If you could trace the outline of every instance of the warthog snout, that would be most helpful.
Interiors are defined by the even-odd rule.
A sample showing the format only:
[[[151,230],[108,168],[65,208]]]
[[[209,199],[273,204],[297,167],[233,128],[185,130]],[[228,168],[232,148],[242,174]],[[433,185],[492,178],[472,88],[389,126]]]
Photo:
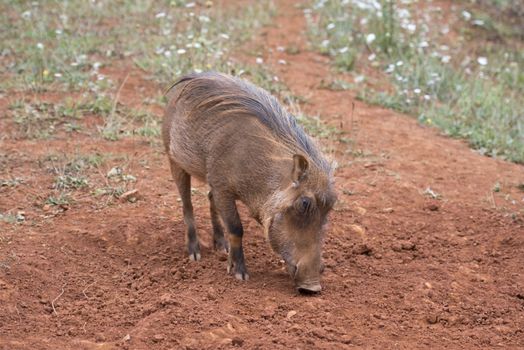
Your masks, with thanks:
[[[317,261],[311,261],[301,262],[295,265],[291,264],[288,265],[288,269],[298,291],[302,294],[312,294],[320,292],[322,289],[320,282],[320,276],[322,268],[322,264]]]

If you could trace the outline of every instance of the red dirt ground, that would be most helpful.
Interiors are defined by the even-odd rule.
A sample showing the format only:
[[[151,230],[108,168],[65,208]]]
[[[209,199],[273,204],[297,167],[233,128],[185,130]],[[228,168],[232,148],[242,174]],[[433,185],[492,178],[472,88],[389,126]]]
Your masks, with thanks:
[[[441,348],[524,348],[524,223],[522,218],[524,194],[516,186],[524,181],[524,167],[478,155],[463,142],[442,137],[436,130],[420,126],[412,118],[358,102],[351,92],[321,89],[321,81],[331,76],[327,59],[306,50],[303,15],[292,1],[281,1],[274,24],[264,30],[257,43],[268,55],[265,59],[294,93],[308,99],[302,108],[346,129],[356,143],[351,147],[338,143],[333,155],[338,161],[337,183],[340,201],[332,215],[324,252],[326,267],[321,295],[309,297],[296,294],[280,260],[270,250],[258,225],[244,214],[246,258],[251,279],[244,283],[226,275],[224,258],[212,250],[208,208],[204,185],[195,184],[194,200],[198,228],[204,246],[202,262],[189,263],[184,250],[184,227],[177,193],[161,148],[135,136],[111,143],[82,133],[73,139],[62,133],[51,140],[2,139],[0,161],[0,178],[23,177],[26,183],[15,187],[0,187],[0,213],[15,208],[24,211],[28,220],[19,226],[0,222],[0,349],[202,349],[240,347],[248,349]],[[45,159],[51,153],[63,154],[68,153],[110,153],[114,155],[99,171],[91,171],[90,178],[101,178],[113,166],[125,163],[126,171],[136,176],[140,198],[136,203],[96,200],[88,193],[81,193],[66,211],[46,208],[41,204],[50,193],[53,179]],[[122,90],[121,101],[127,105],[146,95],[155,96],[160,88],[142,79],[139,73],[133,72]],[[0,102],[2,128],[7,128],[7,97]],[[292,56],[275,48],[292,44],[302,49]],[[429,198],[424,192],[429,187],[442,196],[437,199]],[[355,110],[352,123],[349,115],[354,102]],[[491,191],[498,181],[501,192]],[[276,64],[279,59],[286,59],[287,65]]]

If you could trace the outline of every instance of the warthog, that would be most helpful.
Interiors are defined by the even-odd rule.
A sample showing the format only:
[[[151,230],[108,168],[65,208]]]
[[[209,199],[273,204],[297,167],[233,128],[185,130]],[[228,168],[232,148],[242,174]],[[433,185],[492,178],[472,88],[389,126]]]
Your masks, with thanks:
[[[243,202],[249,209],[252,216],[262,225],[273,250],[282,256],[299,292],[317,292],[321,291],[320,274],[322,269],[321,254],[323,238],[328,215],[336,200],[333,185],[333,167],[291,114],[284,110],[277,100],[267,92],[242,79],[214,72],[184,75],[168,91],[169,100],[163,123],[163,139],[168,156],[171,170],[182,200],[184,219],[187,229],[186,241],[190,259],[199,260],[201,256],[195,225],[191,197],[191,176],[206,182],[210,185],[209,196],[214,248],[229,253],[228,270],[241,280],[247,280],[249,276],[245,264],[242,244],[243,230],[236,204],[237,200]],[[228,234],[228,241],[224,236],[224,226]]]

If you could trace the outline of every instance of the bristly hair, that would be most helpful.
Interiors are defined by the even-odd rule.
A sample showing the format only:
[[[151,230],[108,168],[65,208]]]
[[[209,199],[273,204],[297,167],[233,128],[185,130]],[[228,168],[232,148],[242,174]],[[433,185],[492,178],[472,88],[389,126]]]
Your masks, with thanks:
[[[305,132],[292,115],[287,112],[275,98],[263,89],[256,86],[245,80],[216,72],[206,72],[202,73],[194,73],[183,76],[168,89],[165,94],[169,94],[172,89],[176,88],[177,95],[175,103],[182,100],[189,105],[191,111],[188,117],[205,114],[236,116],[245,115],[255,117],[289,148],[295,152],[302,152],[309,158],[322,170],[328,173],[332,171],[330,164],[320,153],[314,142]]]

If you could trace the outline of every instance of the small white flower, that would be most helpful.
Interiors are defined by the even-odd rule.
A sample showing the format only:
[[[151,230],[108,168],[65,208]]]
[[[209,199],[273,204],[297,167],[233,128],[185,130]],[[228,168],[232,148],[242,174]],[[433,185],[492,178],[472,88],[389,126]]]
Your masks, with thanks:
[[[160,12],[156,14],[155,17],[155,18],[159,19],[157,18],[162,18],[166,16],[166,13],[164,12]]]
[[[400,66],[399,67],[403,65],[404,64],[403,61],[398,61],[397,63],[396,61],[396,66]]]
[[[280,60],[279,58],[278,63],[282,65],[286,65],[287,63],[285,60],[281,59]]]
[[[443,57],[442,55],[441,62],[444,63],[449,63],[451,59],[452,58],[448,55],[444,55]]]
[[[202,73],[202,69],[196,68],[194,70],[195,73]]]
[[[354,78],[355,83],[360,83],[364,81],[365,79],[366,78],[362,75],[359,75]]]
[[[172,54],[171,51],[167,50],[168,51],[164,51],[164,53],[163,53],[165,57],[171,57]]]
[[[429,43],[427,41],[423,41],[419,43],[419,47],[421,48],[425,48],[429,46]]]
[[[206,23],[210,22],[210,18],[206,16],[202,15],[198,17],[201,22]]]
[[[62,76],[62,74],[60,73],[56,73],[53,75],[57,78],[63,77]]]
[[[258,64],[262,64],[263,63],[263,59],[261,57],[257,57],[256,59],[256,63]]]
[[[339,48],[339,53],[343,53],[342,54],[348,51],[349,49],[347,46],[342,48],[340,50]]]
[[[325,39],[327,40],[323,40],[321,43],[321,46],[326,47],[328,46],[330,42],[328,41],[330,40]]]
[[[376,37],[377,36],[373,33],[371,33],[366,36],[366,42],[368,45],[375,41]]]
[[[368,60],[371,61],[375,60],[376,56],[376,55],[377,54],[373,53],[372,54],[368,56]]]
[[[228,40],[230,38],[228,34],[225,33],[221,33],[220,36],[222,38]]]
[[[423,96],[424,100],[429,101],[431,98],[431,96],[426,94],[426,95]]]
[[[64,32],[60,29],[56,29],[55,32],[56,35],[60,35]]]
[[[44,48],[44,44],[40,42],[39,41],[36,45],[37,48],[41,50],[45,49]]]
[[[189,2],[191,3],[188,3],[184,6],[187,8],[191,8],[195,7],[196,3],[195,5],[195,2]]]
[[[410,23],[408,24],[406,29],[411,32],[413,33],[415,32],[417,27],[416,24],[412,23]]]
[[[331,30],[335,28],[335,24],[333,23],[329,23],[326,28],[327,30]]]
[[[285,50],[286,49],[282,46],[279,46],[276,48],[278,52],[284,52]]]
[[[386,70],[384,71],[387,73],[392,73],[395,69],[395,65],[393,64],[389,64]]]
[[[22,18],[27,19],[31,18],[31,11],[28,10],[26,11],[21,14]]]
[[[182,55],[186,53],[187,51],[184,49],[178,49],[177,52],[177,54]]]
[[[469,21],[471,18],[472,17],[470,12],[469,12],[465,10],[463,11],[462,12],[462,17],[467,21]]]
[[[417,88],[416,88],[412,91],[416,94],[420,94],[421,93],[421,89]]]
[[[485,57],[478,57],[477,60],[478,64],[479,64],[483,66],[484,66],[488,64],[488,59]]]
[[[479,19],[477,19],[472,22],[472,23],[477,26],[482,26],[484,25],[484,21]]]

